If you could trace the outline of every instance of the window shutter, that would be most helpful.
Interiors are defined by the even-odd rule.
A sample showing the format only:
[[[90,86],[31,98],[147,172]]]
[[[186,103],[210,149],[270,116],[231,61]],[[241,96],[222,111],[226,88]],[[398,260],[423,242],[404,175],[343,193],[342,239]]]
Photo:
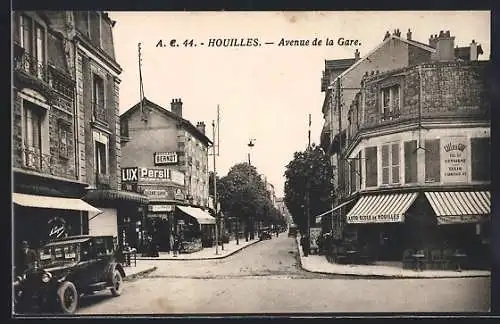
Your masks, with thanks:
[[[399,161],[400,157],[399,152],[399,143],[394,143],[391,148],[392,160],[392,182],[390,183],[399,183]]]
[[[441,167],[440,162],[440,139],[435,139],[431,140],[425,140],[425,182],[440,182],[440,171]]]
[[[417,182],[417,140],[409,141],[404,143],[405,175],[405,183],[413,183]]]
[[[473,181],[487,181],[491,180],[490,170],[491,166],[490,159],[490,138],[471,138],[471,176]]]
[[[383,145],[382,148],[382,184],[388,184],[389,182],[389,145]]]
[[[378,182],[377,181],[378,174],[377,176],[377,147],[369,147],[365,148],[365,157],[366,179],[366,187],[372,187],[377,186]]]

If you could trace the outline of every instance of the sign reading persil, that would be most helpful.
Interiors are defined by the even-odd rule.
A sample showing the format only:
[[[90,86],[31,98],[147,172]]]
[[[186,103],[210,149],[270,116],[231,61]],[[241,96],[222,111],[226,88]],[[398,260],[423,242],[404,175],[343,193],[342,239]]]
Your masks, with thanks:
[[[140,172],[139,171],[139,176],[141,180],[170,180],[170,170],[165,168],[139,168]]]
[[[154,164],[157,165],[162,165],[177,164],[178,162],[178,157],[176,152],[155,152],[153,158],[154,156]]]

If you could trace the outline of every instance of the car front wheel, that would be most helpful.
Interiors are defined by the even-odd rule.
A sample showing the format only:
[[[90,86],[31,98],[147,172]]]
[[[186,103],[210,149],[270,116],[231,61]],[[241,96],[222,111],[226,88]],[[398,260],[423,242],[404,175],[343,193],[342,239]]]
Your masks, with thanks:
[[[112,282],[113,286],[111,287],[111,291],[112,295],[116,297],[121,295],[122,289],[123,279],[121,274],[116,268],[113,273]]]
[[[59,302],[59,307],[62,312],[67,314],[71,314],[75,312],[77,308],[78,304],[78,294],[75,286],[72,282],[66,281],[60,285],[57,291],[58,298]]]

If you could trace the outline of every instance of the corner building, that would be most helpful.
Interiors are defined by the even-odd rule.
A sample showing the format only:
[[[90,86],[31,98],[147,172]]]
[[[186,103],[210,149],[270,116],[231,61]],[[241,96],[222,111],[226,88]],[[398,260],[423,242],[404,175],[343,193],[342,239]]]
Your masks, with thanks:
[[[341,201],[353,204],[344,219],[346,237],[362,246],[369,246],[380,261],[409,261],[415,250],[424,251],[426,268],[436,268],[438,258],[432,257],[444,251],[462,251],[466,256],[463,266],[471,268],[489,268],[491,200],[490,193],[490,136],[489,61],[477,61],[478,45],[472,42],[468,61],[457,57],[450,32],[443,32],[438,36],[448,40],[447,46],[439,47],[430,62],[382,73],[366,74],[361,83],[361,89],[348,109],[347,143],[344,153],[348,171],[344,173],[346,191]]]

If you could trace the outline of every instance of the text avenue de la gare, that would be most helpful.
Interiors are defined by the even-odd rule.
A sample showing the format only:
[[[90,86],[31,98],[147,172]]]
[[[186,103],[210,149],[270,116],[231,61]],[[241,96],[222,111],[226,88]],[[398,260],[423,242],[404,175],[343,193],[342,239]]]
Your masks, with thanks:
[[[208,47],[256,47],[264,45],[268,46],[271,45],[283,47],[294,47],[317,46],[360,46],[361,42],[356,39],[350,39],[343,37],[336,38],[336,39],[327,37],[323,39],[316,37],[309,39],[292,39],[282,38],[277,41],[262,41],[258,38],[209,38],[208,40],[200,41],[193,39],[180,39],[158,40],[155,46],[158,47],[195,47],[199,46]]]

